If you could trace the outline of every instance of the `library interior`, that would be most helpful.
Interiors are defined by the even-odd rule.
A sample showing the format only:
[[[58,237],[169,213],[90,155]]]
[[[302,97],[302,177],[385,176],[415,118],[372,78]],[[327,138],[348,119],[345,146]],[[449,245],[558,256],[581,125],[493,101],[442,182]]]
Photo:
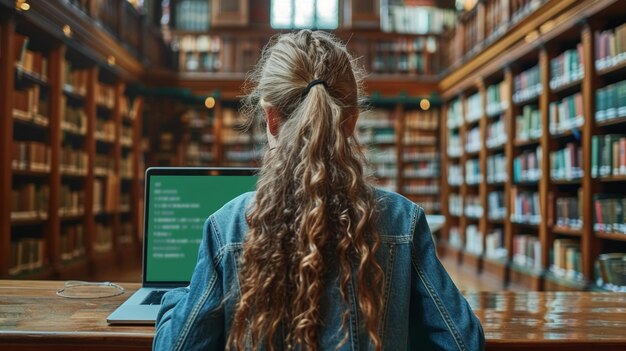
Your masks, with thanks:
[[[328,31],[341,40],[365,71],[365,104],[354,129],[376,186],[402,195],[424,209],[439,259],[482,323],[488,350],[626,350],[626,187],[626,96],[626,0],[4,0],[0,0],[0,349],[151,349],[155,325],[110,325],[106,317],[145,282],[146,170],[150,167],[259,167],[267,146],[266,130],[242,131],[242,90],[265,45],[277,34],[302,29]],[[103,291],[123,289],[117,296],[96,296]],[[79,296],[67,295],[73,288]]]

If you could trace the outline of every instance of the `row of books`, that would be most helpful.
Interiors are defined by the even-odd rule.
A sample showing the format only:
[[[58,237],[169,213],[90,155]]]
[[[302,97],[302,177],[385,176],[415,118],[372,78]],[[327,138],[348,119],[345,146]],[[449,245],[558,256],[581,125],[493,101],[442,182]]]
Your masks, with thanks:
[[[560,196],[556,198],[554,205],[555,206],[554,215],[556,218],[552,219],[553,222],[557,227],[578,230],[582,228],[582,188],[579,189],[576,197],[566,196]]]
[[[112,250],[113,246],[113,230],[112,226],[101,223],[96,223],[94,237],[93,248],[95,252],[101,253],[106,252]]]
[[[433,37],[422,38],[416,38],[416,42],[420,42],[420,44],[406,46],[402,45],[403,41],[395,42],[382,41],[370,43],[371,51],[373,48],[373,55],[370,60],[371,64],[370,69],[376,73],[387,73],[391,74],[406,73],[415,74],[434,73],[432,67],[433,59],[429,59],[431,54],[435,52],[438,45],[437,40]]]
[[[397,151],[395,147],[381,147],[374,149],[365,149],[365,155],[367,159],[370,163],[376,164],[387,163],[397,164]],[[412,159],[415,161],[420,160],[427,160],[432,159],[437,157],[437,153],[424,152],[419,154],[413,155]]]
[[[23,183],[12,188],[11,197],[11,220],[35,220],[37,219],[44,220],[48,218],[48,212],[50,188],[47,184]]]
[[[564,148],[551,152],[550,166],[551,172],[551,178],[554,180],[571,180],[583,178],[583,156],[582,147],[572,142],[568,142]]]
[[[63,131],[81,135],[85,135],[87,131],[87,117],[83,107],[81,106],[73,106],[66,103],[67,98],[63,95],[61,105],[61,117],[62,115],[61,127]]]
[[[62,261],[70,261],[79,257],[84,256],[86,252],[85,243],[84,226],[81,224],[62,225],[60,240],[60,248],[61,250],[60,257]]]
[[[438,136],[433,134],[432,132],[417,130],[405,130],[404,137],[404,145],[436,145],[438,140]]]
[[[114,162],[114,158],[109,155],[105,154],[95,153],[94,170],[94,174],[97,176],[106,176],[115,174]]]
[[[137,103],[138,99],[132,99],[124,94],[120,100],[120,108],[122,115],[126,120],[133,121],[137,119],[139,114],[139,109],[141,104]]]
[[[415,37],[409,36],[399,36],[391,40],[387,39],[381,40],[367,40],[370,44],[370,48],[375,50],[375,51],[399,55],[411,53],[415,53],[426,52],[433,53],[437,51],[438,42],[437,41],[436,36],[419,36]]]
[[[461,100],[458,98],[449,103],[447,114],[447,125],[448,129],[454,129],[460,127],[463,123],[462,107]]]
[[[528,234],[514,235],[513,242],[513,263],[518,266],[533,270],[538,272],[542,270],[541,254],[542,250],[540,240],[536,236]]]
[[[185,35],[178,38],[174,41],[174,48],[183,53],[198,53],[202,54],[206,53],[215,54],[219,54],[223,46],[223,41],[221,37],[217,35],[211,35],[202,34],[198,35]]]
[[[502,260],[507,258],[508,252],[504,244],[504,231],[500,228],[494,228],[491,232],[486,235],[485,246],[485,256],[490,259],[498,260]]]
[[[537,225],[541,222],[540,199],[538,192],[534,192],[521,190],[516,187],[512,187],[511,194],[511,206],[510,211],[511,215],[510,222],[525,224]]]
[[[185,152],[186,160],[186,164],[193,166],[206,166],[210,164],[214,161],[214,153],[210,145],[202,144],[194,141],[190,141],[187,145]],[[132,166],[130,158],[129,163],[123,168],[121,168],[121,175],[127,177],[132,177]]]
[[[49,111],[48,113],[49,103],[46,95],[42,93],[39,85],[34,85],[26,89],[20,90],[16,89],[14,92],[14,99],[13,116],[18,119],[35,123],[44,126],[49,126]]]
[[[194,71],[229,72],[245,72],[251,69],[257,61],[259,53],[268,41],[269,37],[253,37],[251,38],[210,36],[205,35],[191,36],[185,36],[179,41],[174,38],[173,43],[173,48],[180,51],[179,64],[180,69],[184,70],[188,67]]]
[[[385,32],[391,32],[417,34],[437,34],[442,33],[448,28],[453,28],[456,20],[456,15],[453,10],[434,7],[422,6],[412,6],[405,4],[403,5],[388,5],[387,9],[387,13],[381,16],[381,30]]]
[[[618,118],[626,117],[626,80],[621,81],[596,90],[596,103],[595,120],[599,122],[612,120]]]
[[[465,121],[470,123],[479,120],[482,116],[484,111],[483,108],[482,95],[478,92],[468,97],[466,101],[466,110]]]
[[[558,277],[573,280],[579,280],[583,279],[582,274],[582,260],[581,256],[580,243],[578,239],[555,239],[553,243],[552,252],[552,258],[550,268],[551,272]]]
[[[626,234],[626,198],[620,194],[596,194],[594,197],[594,230],[597,232]]]
[[[405,125],[407,129],[413,129],[434,130],[438,128],[439,124],[439,115],[438,110],[434,109],[425,111],[417,110],[409,110],[405,111],[404,115],[405,121]]]
[[[550,76],[551,78],[549,84],[551,89],[556,89],[562,86],[581,79],[584,77],[584,64],[582,52],[582,43],[578,43],[575,49],[566,50],[558,56],[550,60]]]
[[[508,16],[509,16],[507,12],[509,7],[508,1],[502,0],[493,0],[485,2],[485,32],[487,36],[487,41],[490,38],[498,37],[504,33],[508,25]]]
[[[120,212],[124,213],[132,211],[131,210],[131,197],[129,192],[122,192],[119,197],[119,208]]]
[[[96,102],[99,106],[102,106],[111,109],[115,106],[115,87],[100,82],[96,84],[95,90],[95,94]]]
[[[522,109],[522,115],[516,117],[516,141],[523,142],[532,140],[536,140],[540,138],[542,134],[542,130],[541,115],[539,110],[536,105],[525,105]]]
[[[130,154],[128,156],[120,158],[119,170],[119,174],[121,178],[126,179],[131,179],[133,176],[133,159]]]
[[[429,161],[435,161],[439,162],[439,153],[435,147],[428,149],[409,146],[404,148],[402,158],[404,162],[414,162],[426,160]]]
[[[175,23],[177,30],[190,31],[196,31],[200,32],[209,30],[210,24],[210,6],[208,1],[198,0],[183,0],[177,3],[176,2]]]
[[[514,84],[513,103],[520,103],[526,100],[539,96],[544,91],[541,83],[540,68],[538,64],[514,77]]]
[[[15,60],[18,76],[22,72],[26,72],[46,83],[48,79],[48,59],[42,52],[33,50],[29,47],[31,42],[30,37],[15,33],[14,36]]]
[[[133,131],[132,127],[131,127],[123,125],[120,128],[120,144],[123,146],[127,147],[131,147],[133,142]]]
[[[518,0],[513,2],[508,2],[511,6],[511,23],[515,23],[527,16],[539,8],[539,7],[548,0]]]
[[[46,257],[46,241],[42,238],[20,238],[11,241],[11,246],[9,267],[8,271],[9,275],[13,276],[43,268],[47,262]]]
[[[86,69],[79,69],[74,67],[70,61],[66,60],[64,62],[62,75],[63,79],[63,89],[65,93],[69,93],[75,95],[81,96],[85,96],[87,92],[87,88],[89,77],[89,71]]]
[[[459,194],[451,193],[449,196],[449,213],[454,216],[462,216],[464,211],[463,206],[463,197]]]
[[[51,154],[49,146],[44,143],[33,141],[28,141],[24,142],[20,141],[14,141],[12,147],[12,168],[16,170],[27,170],[41,172],[50,172]]]
[[[223,145],[251,144],[253,140],[252,139],[251,135],[239,132],[239,131],[231,129],[223,129],[221,135],[222,139],[221,141]]]
[[[449,228],[448,239],[448,244],[452,247],[458,249],[462,249],[463,247],[463,239],[458,226],[453,226]]]
[[[508,177],[508,173],[506,167],[506,158],[504,154],[498,154],[491,156],[487,157],[487,183],[490,184],[499,183],[503,183],[507,181]]]
[[[113,176],[107,176],[104,180],[100,179],[95,179],[93,185],[93,213],[98,214],[103,212],[108,213],[116,212],[119,208],[120,190],[119,192],[120,186],[119,177]]]
[[[491,220],[506,220],[506,209],[504,192],[500,191],[493,191],[488,193],[488,218]]]
[[[466,133],[466,140],[465,151],[469,153],[474,153],[480,151],[482,147],[483,140],[480,128],[479,126],[472,128],[472,129]]]
[[[486,145],[488,149],[492,149],[500,147],[506,144],[508,138],[506,130],[506,125],[504,116],[501,116],[488,125],[487,130]]]
[[[526,150],[514,159],[513,166],[513,179],[515,183],[524,182],[537,182],[541,177],[541,170],[542,150],[541,146],[537,146],[535,150]]]
[[[84,190],[78,189],[74,189],[69,186],[65,184],[61,186],[60,193],[59,214],[62,216],[75,216],[84,214],[84,205],[85,195]]]
[[[94,136],[96,140],[101,141],[112,143],[115,141],[116,130],[116,126],[115,121],[111,120],[104,120],[97,117],[95,121],[96,126],[95,127]]]
[[[591,174],[593,178],[609,177],[613,176],[626,175],[626,135],[622,134],[608,134],[604,135],[596,135],[592,136],[591,163],[592,161]]]
[[[410,179],[406,180],[403,186],[403,193],[407,194],[416,195],[438,195],[440,191],[439,180],[415,179]]]
[[[603,31],[595,31],[595,47],[596,69],[600,70],[618,65],[626,60],[626,22],[618,27]]]
[[[64,146],[61,151],[60,170],[61,174],[72,175],[87,175],[88,160],[88,156],[86,152],[82,150],[77,150],[70,146]]]
[[[463,152],[463,149],[461,145],[461,138],[459,134],[454,132],[450,132],[448,135],[447,146],[447,152],[449,156],[454,157],[461,157]]]
[[[254,162],[260,160],[265,150],[259,147],[250,146],[248,147],[237,147],[229,148],[224,151],[224,158],[226,162]]]
[[[357,129],[380,128],[395,128],[396,119],[394,111],[390,111],[382,109],[372,109],[361,113],[357,122]]]
[[[465,251],[474,255],[478,256],[482,255],[483,251],[483,241],[482,234],[479,230],[477,225],[472,224],[467,226],[465,235],[466,235],[465,247]]]
[[[439,159],[429,161],[427,160],[417,161],[412,163],[404,167],[404,178],[427,178],[438,177],[440,172],[439,171],[440,168]]]
[[[549,104],[549,122],[550,134],[555,135],[561,134],[583,126],[584,124],[583,98],[581,93],[577,93],[574,95],[566,97],[559,101],[554,101]]]
[[[179,51],[179,70],[183,71],[192,72],[200,71],[201,72],[214,72],[222,70],[222,62],[220,52],[204,51]],[[198,39],[205,38],[209,39],[208,36],[199,36]],[[189,39],[194,40],[196,39],[188,35]],[[220,40],[214,37],[214,41]],[[180,42],[185,43],[184,39]],[[203,44],[198,46],[204,46]]]
[[[470,159],[466,161],[465,168],[465,174],[466,184],[471,185],[476,185],[481,183],[483,179],[482,172],[480,166],[480,159]]]
[[[499,115],[505,111],[509,106],[509,94],[505,80],[501,82],[488,86],[486,91],[487,97],[487,101],[486,112],[488,116],[495,116]]]
[[[482,217],[484,213],[484,209],[479,195],[468,194],[465,199],[465,204],[464,208],[465,216],[471,218],[476,218],[478,219]]]
[[[462,169],[460,164],[454,164],[450,163],[448,166],[448,184],[454,186],[459,186],[463,184],[464,180]]]

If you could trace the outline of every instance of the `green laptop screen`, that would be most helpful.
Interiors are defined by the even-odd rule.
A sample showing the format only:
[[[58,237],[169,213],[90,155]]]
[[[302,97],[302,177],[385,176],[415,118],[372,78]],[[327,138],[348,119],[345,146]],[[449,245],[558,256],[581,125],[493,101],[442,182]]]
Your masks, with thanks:
[[[199,247],[202,237],[203,224],[209,216],[232,199],[243,193],[255,190],[257,177],[249,175],[154,175],[150,177],[147,231],[146,276],[146,281],[153,282],[181,282],[190,281],[197,260]]]

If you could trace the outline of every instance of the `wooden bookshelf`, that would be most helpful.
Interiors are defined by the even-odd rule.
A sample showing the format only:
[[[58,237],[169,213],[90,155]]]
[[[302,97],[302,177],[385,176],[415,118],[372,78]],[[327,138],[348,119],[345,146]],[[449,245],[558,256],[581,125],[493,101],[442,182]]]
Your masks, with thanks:
[[[507,218],[503,225],[505,248],[509,251],[505,264],[504,283],[522,283],[530,288],[552,290],[582,290],[591,288],[595,281],[594,265],[598,255],[616,242],[624,242],[623,233],[609,233],[594,231],[595,213],[600,207],[624,196],[623,191],[615,188],[625,177],[618,166],[613,166],[611,174],[592,178],[593,136],[626,132],[624,118],[617,113],[615,118],[596,121],[598,106],[603,106],[596,93],[600,89],[616,86],[626,79],[623,61],[597,70],[597,56],[602,35],[617,35],[617,27],[624,24],[624,20],[615,14],[625,9],[625,4],[614,1],[559,1],[541,3],[532,15],[520,21],[509,23],[499,39],[489,41],[479,35],[472,46],[483,47],[479,52],[470,52],[453,42],[450,48],[457,51],[456,62],[442,79],[440,86],[446,110],[459,95],[464,96],[492,83],[502,77],[510,82],[511,93],[515,94],[515,84],[510,80],[537,65],[542,94],[520,94],[505,111],[509,136],[504,148],[509,178],[503,186],[508,198],[513,190],[537,192],[541,220],[535,223],[519,223],[511,219],[511,198],[505,201]],[[551,105],[558,102],[580,93],[580,105],[576,105],[576,113],[583,116],[583,122],[555,132],[549,120],[552,114]],[[515,182],[513,162],[518,156],[539,146],[542,150],[542,158],[537,159],[541,177]],[[540,250],[532,269],[520,266],[514,262],[514,243],[516,236],[528,233],[538,241]],[[518,140],[516,133],[516,116],[521,116],[525,105],[539,110],[541,134]],[[557,242],[567,246],[563,252],[567,254],[581,279],[565,278],[552,271],[552,252]],[[574,226],[556,224],[555,204],[558,199],[571,200],[570,214],[578,217],[559,219],[565,222],[579,220]],[[581,172],[553,168],[551,162],[567,149],[572,158],[572,163],[566,163],[564,167],[579,167]],[[477,24],[477,13],[468,15],[457,29],[456,38],[464,31]],[[521,28],[540,20],[549,24],[530,35],[521,35]],[[441,200],[448,198],[454,187],[444,186]],[[555,79],[554,72],[565,68],[567,77]],[[443,170],[454,162],[448,157],[444,157]],[[575,20],[584,14],[587,21],[582,24]],[[460,220],[444,212],[453,224]],[[494,263],[483,258],[482,268]],[[570,143],[581,151],[569,152]],[[501,152],[488,150],[488,156]],[[461,159],[476,156],[465,153]],[[489,183],[489,191],[498,188]],[[466,191],[461,193],[464,200],[468,195]],[[487,220],[487,225],[500,224]],[[612,217],[607,225],[613,225]]]
[[[2,119],[0,166],[6,171],[0,172],[0,191],[5,194],[16,193],[28,203],[38,203],[36,219],[25,215],[8,199],[0,204],[0,277],[25,279],[88,278],[100,261],[92,251],[93,231],[96,220],[93,207],[93,184],[97,176],[95,172],[95,156],[100,148],[105,149],[113,163],[112,175],[118,173],[122,147],[120,136],[120,128],[122,124],[121,99],[125,98],[125,87],[130,78],[115,67],[106,63],[106,58],[82,45],[42,29],[38,17],[48,5],[38,3],[25,15],[2,17],[0,21],[0,49],[3,54],[0,58],[2,90],[0,108],[4,115],[14,117]],[[104,142],[96,140],[96,120],[99,116],[110,120],[112,136]],[[104,79],[115,87],[109,94],[109,104],[98,104],[96,94],[98,79]],[[131,200],[125,220],[133,223],[132,232],[139,232],[139,201]],[[127,190],[137,192],[140,169],[135,168],[127,179]],[[116,229],[113,233],[113,250],[119,249],[116,237],[121,214],[112,208],[111,222]],[[133,235],[131,256],[139,257],[138,235]],[[68,237],[68,228],[80,228],[81,234],[71,234],[71,249]],[[133,113],[140,109],[141,99],[135,98],[133,102]],[[129,158],[136,150],[132,143],[127,145]],[[129,119],[126,124],[131,130],[138,119]],[[25,155],[20,149],[19,160],[15,149],[23,143]],[[120,188],[111,188],[114,197],[119,197]],[[52,10],[51,16],[62,10],[63,5]],[[41,168],[40,157],[45,157],[45,168]],[[103,266],[120,263],[118,258]],[[45,145],[45,156],[39,150],[41,145]],[[37,198],[32,198],[32,184]],[[70,17],[75,9],[69,9]]]

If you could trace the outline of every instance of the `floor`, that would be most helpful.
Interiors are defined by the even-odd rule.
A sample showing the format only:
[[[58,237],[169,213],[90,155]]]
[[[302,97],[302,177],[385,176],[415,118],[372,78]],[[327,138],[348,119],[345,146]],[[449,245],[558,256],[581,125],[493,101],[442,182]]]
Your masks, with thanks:
[[[485,274],[478,275],[475,271],[466,266],[458,265],[450,259],[443,257],[442,263],[450,276],[460,290],[465,291],[497,291],[502,290],[502,285],[500,281]],[[107,272],[101,273],[94,277],[94,281],[134,282],[141,282],[141,267],[138,262],[136,265],[113,269]],[[507,290],[523,291],[528,289],[520,286],[508,286]]]

